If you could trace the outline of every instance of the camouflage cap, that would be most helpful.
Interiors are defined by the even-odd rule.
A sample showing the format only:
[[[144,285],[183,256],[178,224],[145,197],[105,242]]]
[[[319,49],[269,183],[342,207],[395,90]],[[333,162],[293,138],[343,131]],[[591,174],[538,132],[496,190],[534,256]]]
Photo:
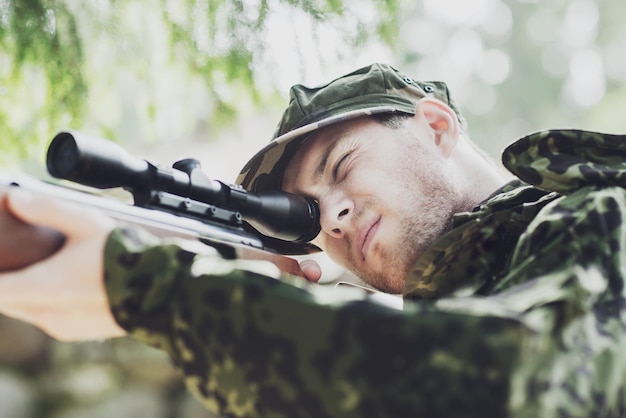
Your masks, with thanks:
[[[375,63],[338,78],[326,84],[312,88],[301,85],[294,85],[290,91],[290,102],[269,144],[254,155],[241,171],[236,181],[249,191],[258,191],[280,190],[282,183],[282,177],[288,163],[304,140],[313,132],[327,126],[359,117],[383,113],[401,113],[411,115],[415,114],[416,101],[428,96],[436,98],[445,103],[455,111],[462,127],[465,128],[465,121],[450,96],[448,88],[444,82],[436,81],[428,82],[418,81],[398,71],[390,65]]]

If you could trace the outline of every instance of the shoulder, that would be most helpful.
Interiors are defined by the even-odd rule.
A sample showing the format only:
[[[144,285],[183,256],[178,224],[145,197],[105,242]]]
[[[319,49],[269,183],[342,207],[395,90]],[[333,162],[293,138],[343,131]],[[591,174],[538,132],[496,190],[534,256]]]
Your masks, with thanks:
[[[516,141],[506,148],[501,159],[506,168],[521,179],[540,188],[568,194],[584,186],[615,186],[626,187],[626,135],[620,135],[578,130],[545,130],[528,135]]]

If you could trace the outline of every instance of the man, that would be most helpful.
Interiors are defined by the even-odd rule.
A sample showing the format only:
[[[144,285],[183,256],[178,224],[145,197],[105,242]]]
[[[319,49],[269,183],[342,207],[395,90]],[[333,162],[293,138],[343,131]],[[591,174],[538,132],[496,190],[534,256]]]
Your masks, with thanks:
[[[525,137],[505,150],[503,162],[519,179],[509,180],[468,140],[463,121],[444,83],[420,83],[388,66],[374,64],[314,89],[297,85],[274,140],[248,163],[238,180],[249,190],[282,189],[311,196],[320,202],[322,232],[314,242],[377,289],[404,294],[404,309],[389,307],[357,289],[327,289],[284,274],[278,281],[266,267],[238,260],[225,262],[200,243],[158,240],[141,230],[121,227],[101,215],[28,196],[10,195],[8,207],[25,220],[58,228],[69,238],[64,248],[48,260],[0,278],[0,311],[36,324],[55,337],[68,340],[117,336],[125,333],[168,352],[184,374],[189,388],[210,408],[226,416],[259,417],[522,416],[620,416],[626,413],[624,342],[624,282],[625,146],[624,137],[576,131],[548,131]],[[320,272],[311,267],[306,275],[314,281]]]
[[[320,202],[322,232],[315,242],[327,252],[375,287],[394,293],[401,293],[409,270],[419,254],[447,229],[454,213],[469,211],[506,182],[507,178],[473,146],[463,131],[465,122],[456,111],[443,83],[420,83],[387,67],[374,65],[315,89],[299,86],[292,88],[292,100],[279,129],[277,139],[252,159],[238,180],[245,186],[257,192],[281,187],[287,191],[311,196]],[[254,167],[265,162],[269,167]]]

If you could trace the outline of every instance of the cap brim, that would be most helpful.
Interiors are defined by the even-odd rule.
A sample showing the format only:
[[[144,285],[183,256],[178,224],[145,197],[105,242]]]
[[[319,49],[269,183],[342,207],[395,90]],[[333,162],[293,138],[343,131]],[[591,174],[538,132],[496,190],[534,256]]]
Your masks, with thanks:
[[[294,129],[276,138],[254,155],[244,167],[235,181],[249,191],[267,191],[280,189],[282,182],[282,176],[288,162],[294,154],[286,152],[287,146],[298,140],[302,141],[312,133],[322,128],[342,122],[376,114],[400,112],[407,113],[405,109],[389,105],[384,105],[350,111],[329,117]],[[259,182],[258,178],[263,175],[269,175],[272,181]],[[296,146],[293,151],[297,150]]]

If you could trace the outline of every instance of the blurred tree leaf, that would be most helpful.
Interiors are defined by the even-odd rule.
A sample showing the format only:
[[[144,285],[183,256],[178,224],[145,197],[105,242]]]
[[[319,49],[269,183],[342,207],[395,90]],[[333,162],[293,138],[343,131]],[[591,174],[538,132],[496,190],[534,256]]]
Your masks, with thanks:
[[[104,43],[112,44],[116,55],[106,60],[109,73],[121,73],[123,69],[130,69],[146,79],[150,64],[143,61],[142,51],[149,47],[146,43],[164,41],[158,48],[166,51],[171,61],[185,66],[190,75],[200,77],[212,97],[212,122],[231,120],[237,115],[236,98],[223,93],[220,85],[224,84],[257,102],[259,98],[258,80],[256,76],[259,61],[267,61],[265,37],[271,14],[277,10],[288,8],[305,14],[318,25],[331,23],[342,35],[342,42],[351,47],[362,46],[372,37],[388,42],[393,40],[399,0],[367,0],[368,5],[376,9],[379,21],[374,23],[357,20],[353,25],[343,24],[348,18],[352,23],[356,18],[346,13],[346,0],[189,0],[185,1],[163,0],[142,1],[134,0],[102,0],[91,2],[76,2],[69,0],[0,0],[0,150],[0,163],[5,163],[17,157],[26,157],[32,144],[38,144],[62,125],[80,126],[86,115],[91,93],[90,72],[96,64],[86,65],[99,59],[95,54],[96,47]],[[156,40],[134,36],[132,25],[160,25],[165,36]],[[145,113],[149,119],[158,117],[153,104],[146,104]],[[112,126],[100,125],[100,130],[111,130]],[[150,15],[144,12],[149,9],[154,12]],[[150,81],[146,80],[148,91]]]

